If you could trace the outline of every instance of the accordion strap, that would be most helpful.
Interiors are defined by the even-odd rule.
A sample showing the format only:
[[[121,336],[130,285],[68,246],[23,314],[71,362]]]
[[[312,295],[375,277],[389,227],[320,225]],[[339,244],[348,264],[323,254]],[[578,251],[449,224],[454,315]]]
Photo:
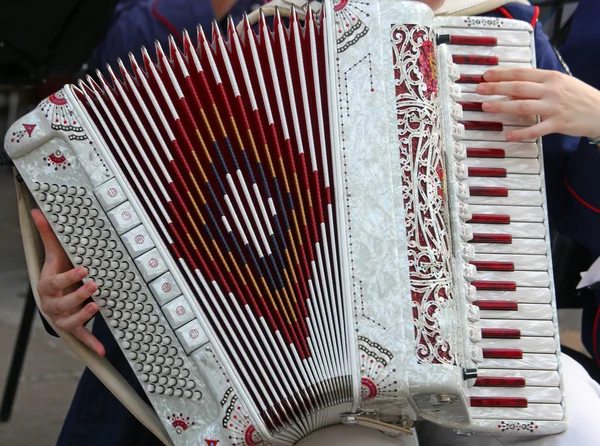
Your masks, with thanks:
[[[44,257],[44,250],[42,242],[31,216],[31,210],[35,208],[36,204],[27,187],[23,182],[15,181],[16,185],[18,205],[18,212],[28,273],[33,294],[40,313],[59,336],[98,378],[107,388],[134,416],[166,445],[173,446],[168,435],[153,409],[146,403],[142,399],[106,358],[102,358],[72,335],[56,327],[49,318],[41,309],[38,291],[38,285]]]

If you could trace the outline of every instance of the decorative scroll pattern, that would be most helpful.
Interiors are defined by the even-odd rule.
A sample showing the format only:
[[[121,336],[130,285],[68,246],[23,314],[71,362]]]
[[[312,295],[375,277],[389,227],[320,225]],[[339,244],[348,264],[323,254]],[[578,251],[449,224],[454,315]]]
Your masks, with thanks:
[[[220,402],[223,407],[229,402],[225,416],[222,422],[222,426],[231,432],[229,437],[232,446],[246,445],[247,446],[258,446],[264,444],[260,434],[251,423],[249,416],[242,408],[238,401],[238,397],[235,394],[232,388],[229,388]]]
[[[439,318],[441,311],[453,298],[451,275],[451,249],[448,231],[443,152],[441,146],[437,107],[434,100],[437,90],[436,72],[434,63],[433,32],[428,28],[410,25],[397,25],[392,28],[391,37],[393,43],[398,127],[398,139],[400,146],[400,161],[402,173],[402,191],[406,214],[406,223],[413,316],[416,341],[416,355],[419,363],[456,364],[452,347],[441,331]]]
[[[366,407],[385,404],[393,401],[398,395],[398,387],[396,377],[396,369],[389,369],[388,367],[393,357],[392,353],[380,345],[363,336],[358,336],[360,354],[361,374],[361,386],[362,398]]]

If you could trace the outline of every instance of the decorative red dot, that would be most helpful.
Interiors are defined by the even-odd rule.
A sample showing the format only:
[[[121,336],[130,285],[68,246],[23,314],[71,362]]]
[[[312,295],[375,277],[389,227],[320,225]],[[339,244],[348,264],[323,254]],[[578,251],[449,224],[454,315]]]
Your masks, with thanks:
[[[374,88],[371,88],[371,92],[374,92]]]

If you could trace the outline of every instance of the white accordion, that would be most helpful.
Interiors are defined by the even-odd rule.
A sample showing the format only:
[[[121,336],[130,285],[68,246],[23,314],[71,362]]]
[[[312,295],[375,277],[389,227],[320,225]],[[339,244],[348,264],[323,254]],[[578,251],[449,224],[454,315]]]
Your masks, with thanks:
[[[287,25],[278,13],[271,24],[262,16],[256,33],[247,21],[239,34],[231,23],[227,37],[215,30],[209,39],[199,29],[196,43],[184,32],[180,46],[173,37],[166,52],[157,44],[155,59],[146,51],[92,79],[62,88],[11,127],[4,146],[75,266],[83,264],[99,287],[93,298],[144,389],[171,442],[177,445],[293,444],[318,429],[337,423],[362,423],[390,433],[410,433],[415,421],[425,419],[460,432],[517,435],[548,435],[566,429],[557,320],[553,290],[540,141],[506,143],[506,128],[533,124],[537,118],[483,114],[475,86],[490,66],[536,66],[532,27],[509,19],[476,17],[436,18],[424,4],[386,0],[327,0],[319,13],[308,12],[302,22],[293,11]]]

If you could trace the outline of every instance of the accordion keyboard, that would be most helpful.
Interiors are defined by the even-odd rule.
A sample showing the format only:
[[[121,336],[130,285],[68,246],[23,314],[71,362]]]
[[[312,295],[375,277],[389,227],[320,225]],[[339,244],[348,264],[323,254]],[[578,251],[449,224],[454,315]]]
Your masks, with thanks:
[[[478,366],[478,376],[469,390],[472,420],[497,420],[500,428],[504,419],[524,420],[520,423],[506,422],[506,430],[518,425],[521,429],[534,431],[537,427],[531,420],[559,421],[564,418],[563,398],[559,373],[558,342],[550,260],[548,227],[545,206],[541,144],[534,140],[516,143],[506,142],[506,131],[535,124],[537,118],[485,113],[481,107],[483,101],[503,98],[477,95],[476,89],[485,71],[494,67],[535,67],[535,53],[532,43],[532,33],[526,30],[502,30],[502,19],[482,19],[480,23],[469,26],[443,26],[439,33],[446,36],[452,60],[457,66],[454,85],[457,102],[453,113],[460,124],[455,153],[459,197],[467,205],[466,228],[462,236],[468,244],[463,251],[468,253],[469,297],[479,309],[479,320],[476,324],[479,349],[473,354]]]

